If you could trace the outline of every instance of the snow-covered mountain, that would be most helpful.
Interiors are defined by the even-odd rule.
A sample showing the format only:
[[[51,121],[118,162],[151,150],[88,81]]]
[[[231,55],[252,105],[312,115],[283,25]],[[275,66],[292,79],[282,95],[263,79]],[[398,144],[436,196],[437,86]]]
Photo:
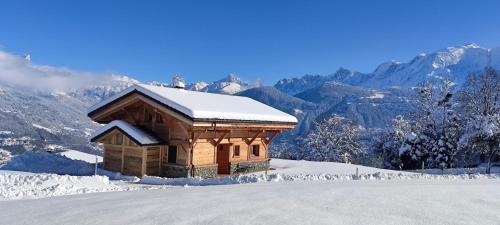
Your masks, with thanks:
[[[190,83],[186,85],[185,89],[195,91],[215,93],[226,94],[232,95],[237,93],[248,89],[256,85],[251,85],[240,78],[236,75],[231,73],[223,78],[219,80],[211,82],[203,81],[198,81],[194,83]],[[148,83],[152,85],[163,86],[167,87],[172,86],[168,83],[164,82],[155,81]]]
[[[482,48],[475,44],[471,43],[466,45],[446,48],[427,54],[423,53],[416,56],[409,62],[390,61],[380,64],[372,73],[363,73],[347,69],[342,67],[334,73],[326,76],[316,75],[306,75],[300,78],[284,79],[278,81],[275,85],[276,88],[284,92],[292,95],[317,86],[325,82],[332,81],[340,82],[356,86],[374,88],[381,88],[397,86],[400,87],[413,87],[424,81],[431,79],[439,79],[448,78],[458,85],[462,84],[469,73],[481,71],[486,67],[492,67],[496,69],[500,69],[500,48]]]
[[[187,85],[187,89],[196,91],[216,93],[227,94],[235,94],[245,90],[252,86],[251,85],[243,81],[236,75],[231,73],[226,77],[219,80],[211,83],[207,83],[203,81],[199,81],[195,83]]]

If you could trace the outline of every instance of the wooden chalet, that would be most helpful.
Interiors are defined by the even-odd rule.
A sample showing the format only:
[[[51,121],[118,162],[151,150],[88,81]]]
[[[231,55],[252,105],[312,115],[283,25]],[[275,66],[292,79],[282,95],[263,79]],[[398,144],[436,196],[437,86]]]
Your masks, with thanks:
[[[105,125],[92,135],[91,141],[102,143],[104,147],[104,169],[137,176],[150,175],[170,177],[213,177],[219,174],[232,174],[265,170],[269,168],[268,146],[272,139],[282,131],[294,128],[297,122],[295,117],[246,97],[198,92],[175,88],[138,84],[130,87],[110,98],[91,107],[88,114],[91,119]]]

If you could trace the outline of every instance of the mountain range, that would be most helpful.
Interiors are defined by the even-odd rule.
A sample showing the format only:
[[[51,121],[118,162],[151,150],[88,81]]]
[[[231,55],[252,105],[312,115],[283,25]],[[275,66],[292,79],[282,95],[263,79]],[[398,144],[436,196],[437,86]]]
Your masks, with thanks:
[[[372,73],[363,73],[341,67],[334,73],[326,76],[316,75],[306,75],[300,78],[280,79],[274,87],[289,94],[296,94],[303,91],[317,86],[322,83],[330,81],[334,81],[361,87],[375,88],[400,87],[413,87],[427,80],[448,78],[452,80],[458,85],[462,84],[469,73],[483,70],[486,67],[500,68],[500,48],[482,48],[475,44],[471,43],[462,46],[450,47],[426,54],[422,53],[416,56],[409,62],[404,63],[394,60],[380,64]]]
[[[500,48],[490,49],[482,48],[475,44],[467,44],[462,46],[450,47],[430,53],[417,55],[409,62],[390,61],[380,64],[373,72],[365,73],[341,67],[335,73],[327,75],[305,75],[301,77],[281,79],[273,86],[262,86],[245,82],[233,74],[213,82],[201,81],[185,85],[188,90],[246,96],[269,105],[296,116],[300,120],[297,128],[288,133],[281,135],[281,139],[293,139],[308,132],[316,121],[334,114],[338,114],[350,119],[368,129],[383,128],[391,119],[400,114],[407,115],[412,111],[414,98],[412,88],[422,81],[449,78],[458,86],[464,83],[467,74],[480,71],[489,66],[500,70]],[[16,154],[26,150],[57,150],[69,148],[89,152],[99,153],[99,148],[88,142],[88,137],[99,125],[91,121],[86,115],[87,108],[96,103],[139,81],[122,75],[85,73],[56,67],[33,65],[28,58],[0,51],[0,148]],[[150,82],[153,84],[167,86],[166,82]]]

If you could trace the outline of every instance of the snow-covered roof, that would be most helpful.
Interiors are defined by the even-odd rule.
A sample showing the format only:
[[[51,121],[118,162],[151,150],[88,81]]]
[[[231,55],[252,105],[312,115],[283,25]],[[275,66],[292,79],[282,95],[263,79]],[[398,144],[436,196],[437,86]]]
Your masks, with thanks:
[[[114,129],[118,129],[121,131],[139,145],[154,145],[163,143],[159,138],[157,138],[140,128],[132,125],[124,121],[120,120],[115,120],[102,127],[93,133],[91,137],[91,141],[93,142]]]
[[[172,109],[194,120],[225,120],[252,121],[287,123],[297,123],[297,119],[293,116],[262,103],[247,97],[217,94],[193,91],[190,91],[182,89],[142,84],[136,84],[109,98],[93,106],[89,110],[89,115],[103,107],[131,93],[136,92],[143,94]]]

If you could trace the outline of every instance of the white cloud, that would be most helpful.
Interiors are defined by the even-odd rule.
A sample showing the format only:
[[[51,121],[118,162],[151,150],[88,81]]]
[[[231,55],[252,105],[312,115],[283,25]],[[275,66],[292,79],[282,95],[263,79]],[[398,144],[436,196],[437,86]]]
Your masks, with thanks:
[[[82,72],[60,67],[54,67],[46,65],[38,65],[34,64],[29,60],[25,59],[25,57],[19,56],[0,50],[0,83],[21,87],[43,90],[58,91],[66,91],[73,90],[103,83],[116,79],[116,76],[110,73],[102,73]]]

